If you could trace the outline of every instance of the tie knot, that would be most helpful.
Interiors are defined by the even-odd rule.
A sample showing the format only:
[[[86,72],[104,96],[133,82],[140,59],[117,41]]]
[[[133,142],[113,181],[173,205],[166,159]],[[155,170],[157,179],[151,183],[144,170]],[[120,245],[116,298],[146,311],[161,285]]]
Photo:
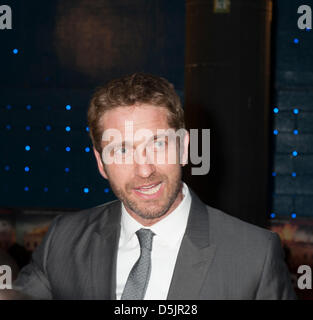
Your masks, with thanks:
[[[140,244],[141,249],[142,248],[145,248],[149,250],[150,252],[152,249],[152,239],[155,234],[149,229],[140,228],[136,233]]]

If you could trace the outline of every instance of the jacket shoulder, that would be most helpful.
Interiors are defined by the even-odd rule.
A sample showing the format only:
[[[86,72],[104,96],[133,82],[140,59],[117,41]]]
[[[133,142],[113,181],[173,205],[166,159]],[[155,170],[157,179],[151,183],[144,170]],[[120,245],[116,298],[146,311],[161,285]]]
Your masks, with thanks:
[[[277,241],[278,235],[271,231],[241,220],[213,207],[206,206],[209,218],[211,238],[215,242],[221,243],[232,248],[244,248],[249,251],[255,251],[256,250],[267,251],[270,241],[274,239]]]
[[[75,212],[68,213],[57,216],[52,222],[55,226],[55,233],[54,237],[61,239],[65,239],[74,241],[79,239],[84,235],[88,235],[95,231],[100,230],[107,222],[112,216],[118,214],[117,210],[120,210],[120,201],[115,200],[110,202],[94,207]]]

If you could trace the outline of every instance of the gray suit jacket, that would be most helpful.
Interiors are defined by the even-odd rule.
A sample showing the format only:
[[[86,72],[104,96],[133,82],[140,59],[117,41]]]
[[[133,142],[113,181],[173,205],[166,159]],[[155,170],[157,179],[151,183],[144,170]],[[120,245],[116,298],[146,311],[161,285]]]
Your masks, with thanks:
[[[239,220],[211,207],[204,205],[196,195],[192,192],[192,202],[186,231],[178,255],[167,299],[291,299],[295,297],[288,271],[283,259],[283,251],[277,234]],[[40,245],[33,254],[31,263],[22,269],[17,280],[13,283],[13,288],[40,299],[115,299],[117,250],[120,230],[121,204],[118,200],[113,202],[80,212],[56,217]]]

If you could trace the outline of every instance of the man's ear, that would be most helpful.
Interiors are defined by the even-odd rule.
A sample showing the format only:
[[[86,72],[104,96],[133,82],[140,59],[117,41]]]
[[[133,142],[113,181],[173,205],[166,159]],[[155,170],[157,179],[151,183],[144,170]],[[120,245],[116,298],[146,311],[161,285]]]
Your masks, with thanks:
[[[105,171],[103,161],[102,163],[102,159],[100,153],[94,148],[96,147],[93,147],[93,151],[96,158],[97,163],[99,172],[105,179],[108,179],[108,177]]]
[[[181,162],[179,162],[183,165],[181,166],[185,166],[188,162],[188,151],[190,138],[189,136],[189,132],[186,130],[185,130],[183,142],[183,149],[181,153]]]

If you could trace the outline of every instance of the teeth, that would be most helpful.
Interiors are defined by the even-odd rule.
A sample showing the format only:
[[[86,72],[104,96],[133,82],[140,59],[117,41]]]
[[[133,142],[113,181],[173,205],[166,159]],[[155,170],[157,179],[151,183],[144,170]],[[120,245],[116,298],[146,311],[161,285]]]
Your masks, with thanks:
[[[141,193],[150,195],[155,193],[158,192],[161,186],[161,183],[157,185],[156,186],[151,188],[152,187],[146,188],[148,187],[144,187],[142,188],[136,190],[140,192],[141,192]],[[143,190],[144,189],[146,190]]]

